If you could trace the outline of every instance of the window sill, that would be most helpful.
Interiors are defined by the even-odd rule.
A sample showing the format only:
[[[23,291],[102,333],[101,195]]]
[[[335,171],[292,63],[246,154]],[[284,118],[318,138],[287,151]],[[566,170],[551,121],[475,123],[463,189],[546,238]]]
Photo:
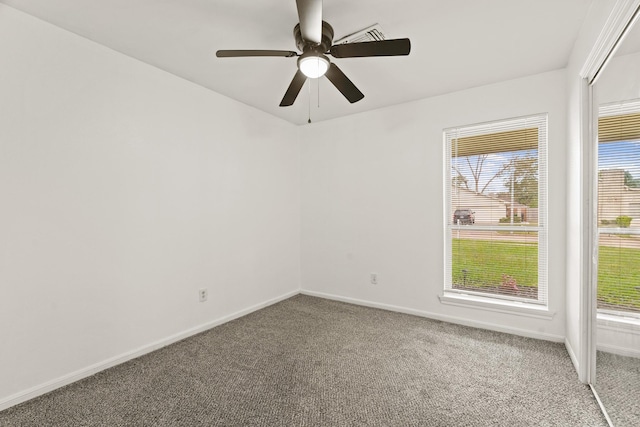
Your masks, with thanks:
[[[477,296],[466,295],[455,293],[446,293],[438,296],[442,304],[464,307],[468,307],[503,313],[536,318],[547,320],[551,320],[556,313],[549,311],[548,307],[541,305],[522,302],[502,300]]]
[[[625,332],[640,335],[640,319],[633,317],[629,317],[609,314],[597,313],[597,324],[598,328],[606,329],[618,332]]]

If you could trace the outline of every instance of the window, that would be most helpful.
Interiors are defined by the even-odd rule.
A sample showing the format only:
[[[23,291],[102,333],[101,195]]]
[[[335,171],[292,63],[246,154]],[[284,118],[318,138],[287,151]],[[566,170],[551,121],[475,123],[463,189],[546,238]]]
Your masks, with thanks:
[[[597,207],[598,229],[597,305],[599,314],[621,315],[640,318],[640,101],[636,100],[601,107],[598,128],[598,202]]]
[[[445,295],[462,294],[543,305],[547,305],[547,226],[546,215],[547,173],[547,114],[449,129],[444,131],[445,150]]]

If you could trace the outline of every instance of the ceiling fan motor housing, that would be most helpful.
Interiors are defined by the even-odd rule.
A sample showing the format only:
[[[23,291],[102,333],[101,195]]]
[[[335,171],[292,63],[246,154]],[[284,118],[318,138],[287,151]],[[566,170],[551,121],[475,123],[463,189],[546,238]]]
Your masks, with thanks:
[[[322,20],[322,39],[320,44],[309,42],[303,39],[300,28],[300,24],[297,24],[294,28],[293,32],[297,48],[304,53],[311,52],[319,54],[323,54],[329,51],[332,45],[334,34],[333,28],[326,22]]]
[[[281,107],[291,106],[307,80],[325,76],[350,103],[358,102],[365,96],[342,71],[338,66],[330,61],[327,54],[337,58],[346,58],[408,55],[411,47],[409,39],[381,40],[376,40],[364,42],[340,43],[333,45],[334,31],[330,24],[322,20],[322,0],[296,0],[298,15],[300,22],[294,27],[293,32],[296,45],[301,54],[294,51],[282,50],[218,50],[215,56],[223,58],[264,56],[269,57],[297,57],[297,64],[298,68],[280,104]],[[321,29],[319,35],[317,29]]]

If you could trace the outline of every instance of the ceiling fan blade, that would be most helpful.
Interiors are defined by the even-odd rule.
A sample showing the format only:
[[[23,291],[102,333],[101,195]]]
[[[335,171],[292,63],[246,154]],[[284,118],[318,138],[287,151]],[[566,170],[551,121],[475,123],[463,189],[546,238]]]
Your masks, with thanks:
[[[286,92],[279,106],[282,107],[289,106],[293,105],[293,104],[305,82],[307,78],[299,69],[295,75]]]
[[[226,57],[291,57],[299,55],[295,51],[273,50],[219,50],[216,52],[216,56],[221,58]]]
[[[337,58],[362,57],[383,56],[390,56],[409,55],[411,48],[410,40],[407,37],[402,39],[396,39],[355,43],[342,44],[332,46],[330,50],[331,55]]]
[[[365,97],[351,81],[336,65],[332,63],[327,71],[325,75],[331,82],[347,99],[350,103],[354,103]]]
[[[302,38],[306,41],[311,43],[320,44],[322,40],[322,0],[296,0],[297,7]]]

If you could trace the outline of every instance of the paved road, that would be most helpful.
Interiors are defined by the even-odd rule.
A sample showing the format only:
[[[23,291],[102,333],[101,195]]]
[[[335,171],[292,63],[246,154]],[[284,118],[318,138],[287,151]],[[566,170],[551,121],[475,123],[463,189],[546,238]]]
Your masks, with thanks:
[[[599,238],[599,244],[602,246],[606,246],[627,248],[631,248],[640,249],[640,236],[629,236],[621,237],[614,235],[601,234]]]
[[[512,234],[508,232],[486,231],[473,230],[472,226],[468,228],[459,231],[453,230],[453,236],[465,239],[492,240],[503,241],[529,243],[536,243],[536,235],[533,233],[529,234],[517,233]],[[629,236],[621,237],[614,235],[601,234],[599,241],[600,245],[603,246],[640,249],[640,236]]]

